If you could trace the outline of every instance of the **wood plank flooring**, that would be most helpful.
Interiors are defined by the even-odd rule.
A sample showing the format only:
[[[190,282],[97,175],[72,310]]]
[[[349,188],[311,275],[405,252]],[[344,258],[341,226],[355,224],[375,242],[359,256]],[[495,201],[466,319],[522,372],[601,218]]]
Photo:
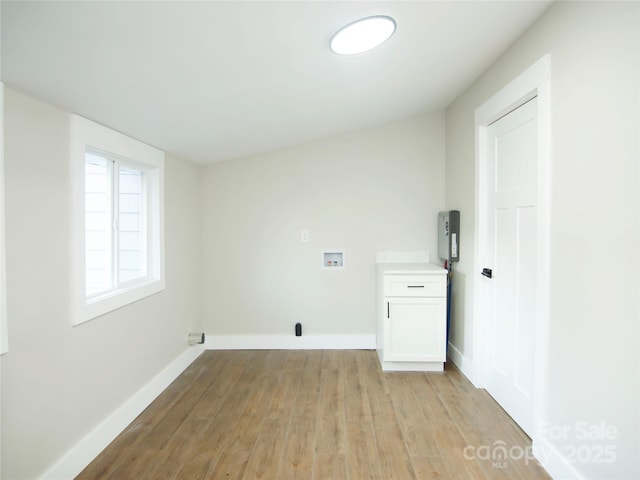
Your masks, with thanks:
[[[418,479],[513,479],[522,480],[550,478],[537,462],[519,454],[530,448],[530,440],[484,390],[477,389],[449,362],[445,373],[382,373],[375,351],[352,350],[300,351],[273,350],[269,351],[206,351],[186,370],[78,476],[78,480],[101,479],[119,480],[134,479],[304,479],[309,480]],[[513,453],[507,457],[499,456],[501,445]]]

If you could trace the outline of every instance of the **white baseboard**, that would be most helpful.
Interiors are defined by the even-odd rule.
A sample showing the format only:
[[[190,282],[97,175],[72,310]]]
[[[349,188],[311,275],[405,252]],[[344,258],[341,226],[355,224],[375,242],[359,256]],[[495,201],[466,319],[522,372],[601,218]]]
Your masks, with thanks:
[[[546,439],[538,439],[534,438],[532,444],[533,454],[550,476],[555,480],[585,480],[585,477],[578,472],[572,464],[568,462],[554,446]],[[471,382],[477,387],[484,388],[484,385],[478,385],[475,379],[473,362],[461,352],[453,345],[449,342],[447,356]]]
[[[474,385],[474,386],[479,387],[479,385],[477,385],[474,373],[474,366],[472,361],[468,358],[459,350],[451,343],[448,344],[447,356],[458,368]]]
[[[577,471],[574,466],[565,459],[561,454],[548,440],[544,439],[534,440],[532,446],[533,454],[550,476],[555,480],[586,480],[584,476]]]
[[[107,446],[179,375],[204,351],[203,347],[199,345],[190,347],[186,350],[95,428],[70,450],[40,478],[44,480],[58,480],[74,478]]]
[[[300,349],[376,349],[376,334],[346,335],[303,335],[299,337],[291,335],[217,335],[205,334],[205,346],[206,350],[252,350],[275,349],[289,349],[293,350]]]

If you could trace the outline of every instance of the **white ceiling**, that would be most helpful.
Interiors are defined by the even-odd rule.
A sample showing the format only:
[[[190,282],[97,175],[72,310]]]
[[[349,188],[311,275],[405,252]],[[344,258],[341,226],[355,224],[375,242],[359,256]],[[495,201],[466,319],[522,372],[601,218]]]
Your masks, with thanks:
[[[144,2],[1,2],[2,80],[8,85],[93,120],[179,156],[203,164],[233,159],[444,109],[548,7],[549,1],[447,2],[276,1]],[[396,18],[396,35],[376,50],[350,57],[334,55],[327,46],[331,35],[340,27],[358,18],[378,13]]]

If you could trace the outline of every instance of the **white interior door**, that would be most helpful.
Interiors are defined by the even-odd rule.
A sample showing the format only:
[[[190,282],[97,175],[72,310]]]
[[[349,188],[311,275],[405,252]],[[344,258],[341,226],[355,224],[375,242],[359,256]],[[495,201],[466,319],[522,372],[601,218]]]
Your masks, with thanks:
[[[532,99],[487,127],[486,200],[487,237],[486,268],[482,281],[489,296],[487,317],[489,330],[487,390],[529,435],[533,435],[534,413],[533,407],[534,389],[534,367],[536,302],[537,230],[537,98]]]

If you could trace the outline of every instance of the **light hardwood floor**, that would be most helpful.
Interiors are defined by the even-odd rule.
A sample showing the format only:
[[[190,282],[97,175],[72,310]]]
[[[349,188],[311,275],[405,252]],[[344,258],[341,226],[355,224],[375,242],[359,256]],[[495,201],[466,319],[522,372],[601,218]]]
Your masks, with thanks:
[[[206,351],[181,375],[118,437],[79,475],[78,479],[306,479],[310,480],[413,479],[550,479],[537,462],[520,456],[530,447],[530,441],[484,390],[475,389],[459,371],[448,363],[446,373],[382,373],[375,351],[352,350],[300,351]],[[512,453],[505,458],[489,458],[505,450]]]

